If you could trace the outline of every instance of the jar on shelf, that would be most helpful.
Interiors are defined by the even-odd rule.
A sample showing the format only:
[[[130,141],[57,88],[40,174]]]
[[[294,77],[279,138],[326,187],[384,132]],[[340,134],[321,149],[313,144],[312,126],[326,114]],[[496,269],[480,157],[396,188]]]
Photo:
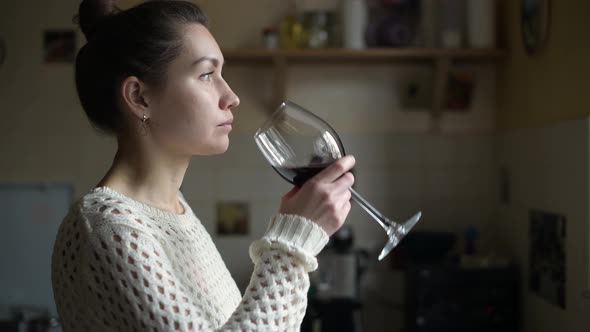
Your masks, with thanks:
[[[273,27],[267,27],[262,30],[262,37],[263,47],[267,49],[275,49],[279,47],[279,36],[277,28]]]
[[[329,12],[319,11],[317,12],[306,12],[304,15],[305,29],[307,33],[307,46],[310,48],[325,48],[330,46],[331,40],[331,31],[329,21]]]

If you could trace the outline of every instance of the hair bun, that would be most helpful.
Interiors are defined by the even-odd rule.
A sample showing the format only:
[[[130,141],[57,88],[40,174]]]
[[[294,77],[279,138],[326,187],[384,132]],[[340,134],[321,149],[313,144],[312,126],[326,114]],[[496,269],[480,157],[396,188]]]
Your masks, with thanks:
[[[79,12],[76,19],[87,40],[90,41],[94,34],[97,23],[107,17],[120,11],[116,4],[117,0],[83,0],[79,7]]]

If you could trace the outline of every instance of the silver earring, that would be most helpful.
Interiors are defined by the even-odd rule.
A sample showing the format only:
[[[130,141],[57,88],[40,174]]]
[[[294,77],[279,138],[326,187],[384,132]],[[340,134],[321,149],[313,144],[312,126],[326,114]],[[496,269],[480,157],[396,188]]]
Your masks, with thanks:
[[[147,125],[146,123],[149,118],[144,114],[141,120],[141,134],[142,136],[146,136],[148,134]]]

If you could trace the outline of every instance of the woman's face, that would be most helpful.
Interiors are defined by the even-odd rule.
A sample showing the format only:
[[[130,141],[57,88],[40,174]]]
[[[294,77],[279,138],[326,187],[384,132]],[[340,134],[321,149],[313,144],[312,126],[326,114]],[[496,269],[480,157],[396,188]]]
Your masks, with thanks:
[[[228,135],[232,128],[233,115],[231,111],[239,105],[239,99],[222,77],[223,56],[217,43],[206,27],[199,24],[190,24],[182,28],[183,46],[180,54],[169,66],[167,71],[166,84],[149,99],[150,117],[149,125],[150,135],[167,150],[175,154],[186,155],[206,155],[223,153],[227,150],[229,143]]]

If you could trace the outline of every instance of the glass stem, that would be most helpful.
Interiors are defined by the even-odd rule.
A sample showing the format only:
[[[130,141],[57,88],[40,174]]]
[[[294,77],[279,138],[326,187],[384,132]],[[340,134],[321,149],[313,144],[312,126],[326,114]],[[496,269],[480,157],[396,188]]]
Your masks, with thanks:
[[[385,231],[389,230],[392,223],[394,223],[387,218],[382,214],[358,193],[352,188],[349,189],[352,195],[352,199],[356,202],[377,222],[381,225]]]

